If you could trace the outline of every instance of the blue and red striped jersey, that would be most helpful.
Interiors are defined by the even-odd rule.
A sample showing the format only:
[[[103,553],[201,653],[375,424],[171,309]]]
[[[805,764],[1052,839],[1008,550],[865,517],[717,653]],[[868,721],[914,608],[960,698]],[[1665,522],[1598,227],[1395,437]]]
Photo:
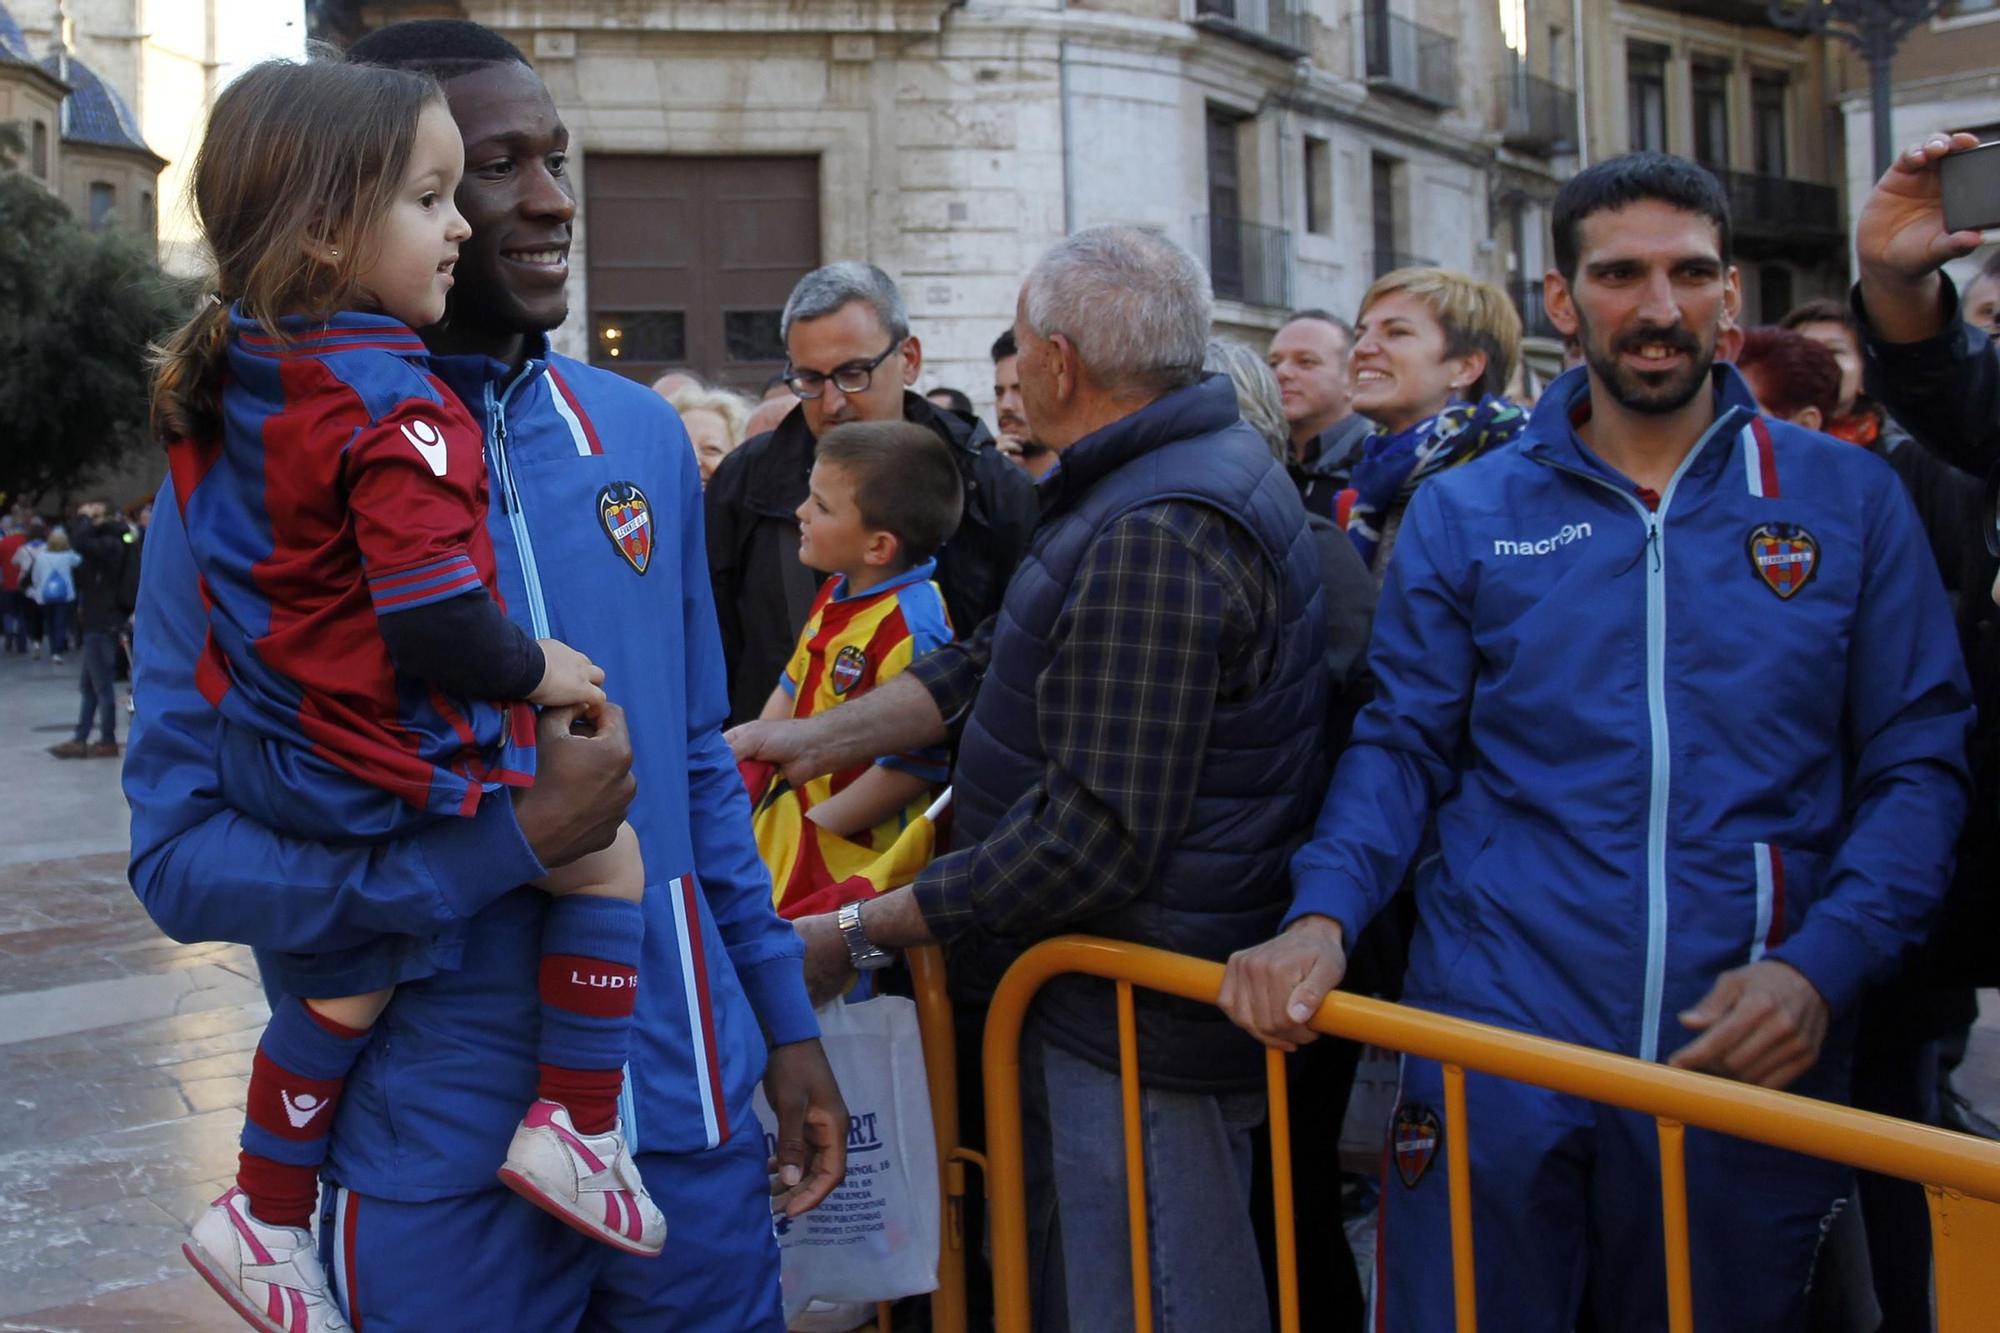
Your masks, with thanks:
[[[199,678],[203,695],[232,722],[271,740],[303,748],[356,778],[430,814],[471,815],[485,790],[533,781],[533,709],[524,703],[453,697],[397,671],[377,624],[377,613],[415,609],[485,587],[498,604],[482,431],[456,397],[429,372],[424,343],[393,317],[349,312],[324,323],[286,319],[280,336],[232,310],[221,439],[169,443],[174,488],[202,584],[209,631]]]

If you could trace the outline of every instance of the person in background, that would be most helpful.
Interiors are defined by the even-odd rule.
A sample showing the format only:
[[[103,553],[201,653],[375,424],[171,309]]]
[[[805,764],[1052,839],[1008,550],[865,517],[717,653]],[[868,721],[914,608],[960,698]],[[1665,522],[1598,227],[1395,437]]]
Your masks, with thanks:
[[[1353,331],[1347,322],[1322,309],[1305,309],[1291,314],[1272,339],[1266,357],[1276,379],[1289,429],[1287,467],[1309,512],[1330,517],[1336,496],[1347,486],[1349,473],[1373,424],[1351,409],[1348,359],[1353,345]]]
[[[1012,327],[1002,332],[992,345],[991,352],[994,364],[994,390],[997,432],[996,441],[999,451],[1022,469],[1036,483],[1055,467],[1057,460],[1055,452],[1034,439],[1022,397],[1017,348]]]
[[[1850,310],[1840,301],[1825,299],[1807,302],[1786,313],[1778,327],[1796,332],[1825,348],[1833,356],[1840,373],[1836,411],[1819,429],[1854,444],[1872,448],[1886,457],[1893,457],[1908,437],[1878,404],[1864,394],[1862,336]]]
[[[73,549],[66,530],[59,526],[49,531],[45,542],[38,546],[33,539],[16,554],[16,564],[25,564],[25,581],[29,598],[40,613],[46,634],[50,662],[60,665],[68,648],[76,601],[75,571],[83,557]],[[39,637],[35,647],[35,656],[41,654]]]
[[[1991,336],[2000,335],[2000,249],[1988,256],[1973,279],[1967,284],[1961,309],[1961,318],[1969,325]]]
[[[965,496],[962,524],[937,557],[937,578],[954,626],[974,627],[997,610],[1008,579],[1028,544],[1038,513],[1028,478],[996,452],[983,423],[939,409],[909,389],[922,374],[922,344],[912,333],[903,297],[888,274],[871,264],[841,261],[803,276],[788,299],[781,320],[790,391],[800,403],[770,434],[752,437],[719,466],[705,496],[707,552],[730,687],[732,722],[755,720],[784,667],[819,590],[822,576],[800,564],[797,510],[805,500],[817,439],[833,427],[853,421],[912,420],[950,444],[960,470]]]
[[[1499,395],[1512,374],[1522,335],[1521,320],[1509,298],[1495,285],[1438,268],[1405,268],[1380,277],[1363,296],[1349,368],[1353,408],[1377,423],[1377,432],[1367,438],[1334,512],[1379,584],[1383,580],[1404,510],[1423,481],[1512,441],[1525,426],[1528,414]]]
[[[752,406],[739,395],[724,389],[710,389],[694,380],[663,396],[679,413],[694,450],[704,489],[723,459],[743,442]]]
[[[975,416],[973,402],[963,391],[948,387],[939,387],[928,390],[924,396],[937,408],[966,416]]]
[[[26,654],[28,645],[24,607],[25,595],[22,589],[23,570],[15,564],[15,557],[28,541],[27,525],[12,513],[0,519],[0,632],[4,632],[4,647],[7,654]]]
[[[1290,433],[1280,389],[1270,367],[1248,346],[1231,340],[1212,337],[1208,341],[1204,363],[1204,372],[1229,376],[1243,419],[1271,445],[1274,456],[1282,463],[1288,459],[1290,448]]]
[[[767,398],[757,404],[750,412],[744,427],[743,438],[747,440],[771,433],[798,407],[798,402],[787,389],[785,398]]]
[[[133,553],[131,530],[107,499],[95,499],[82,506],[71,525],[76,552],[83,558],[76,576],[80,646],[83,659],[80,680],[80,711],[73,739],[50,747],[50,753],[60,758],[117,757],[120,753],[116,735],[116,680],[119,638],[128,618],[123,594]],[[93,718],[98,722],[99,738],[94,744],[88,741]]]
[[[690,372],[677,370],[664,373],[652,382],[651,389],[660,396],[671,401],[675,394],[686,388],[705,388],[703,381],[696,375]]]
[[[1748,329],[1734,361],[1762,411],[1769,415],[1815,431],[1823,431],[1834,416],[1840,399],[1841,369],[1830,350],[1800,333],[1784,328],[1762,327]]]

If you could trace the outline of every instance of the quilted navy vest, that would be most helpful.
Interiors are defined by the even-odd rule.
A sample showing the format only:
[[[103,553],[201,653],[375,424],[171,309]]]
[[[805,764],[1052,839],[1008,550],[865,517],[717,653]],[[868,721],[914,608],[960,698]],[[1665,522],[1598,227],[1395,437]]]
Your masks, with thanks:
[[[1241,420],[1230,380],[1212,375],[1094,433],[1066,451],[1031,546],[1006,591],[993,638],[991,660],[962,734],[955,772],[955,837],[961,846],[982,839],[1036,783],[1048,762],[1038,742],[1034,685],[1051,658],[1051,640],[1084,557],[1101,532],[1130,511],[1167,502],[1200,503],[1230,518],[1253,537],[1278,580],[1276,648],[1267,676],[1249,696],[1217,702],[1188,825],[1136,899],[1077,928],[1216,960],[1271,936],[1289,901],[1288,858],[1311,827],[1326,788],[1322,740],[1329,684],[1324,666],[1324,585],[1319,558],[1295,487],[1262,438]],[[1141,1075],[1150,1084],[1193,1091],[1262,1085],[1261,1050],[1211,1008],[1140,991],[1138,1012]],[[1046,986],[1035,1010],[1050,1041],[1105,1067],[1117,1068],[1113,991],[1110,984],[1073,976]],[[977,928],[953,944],[949,960],[953,991],[964,1001],[983,1005],[1009,963],[1033,941],[992,937]]]

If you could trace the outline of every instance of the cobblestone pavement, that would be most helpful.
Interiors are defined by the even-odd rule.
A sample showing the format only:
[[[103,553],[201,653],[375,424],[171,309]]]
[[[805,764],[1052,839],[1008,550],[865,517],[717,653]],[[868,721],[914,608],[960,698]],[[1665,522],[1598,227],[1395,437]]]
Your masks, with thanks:
[[[154,1333],[240,1330],[177,1253],[185,1223],[232,1175],[247,1072],[267,1012],[247,950],[225,944],[178,945],[158,933],[124,880],[129,827],[114,760],[55,761],[42,750],[67,736],[77,707],[75,668],[0,656],[0,763],[11,780],[0,826],[0,1333],[144,1330]],[[1959,1087],[1990,1115],[2000,1110],[2000,1004],[1991,994]]]

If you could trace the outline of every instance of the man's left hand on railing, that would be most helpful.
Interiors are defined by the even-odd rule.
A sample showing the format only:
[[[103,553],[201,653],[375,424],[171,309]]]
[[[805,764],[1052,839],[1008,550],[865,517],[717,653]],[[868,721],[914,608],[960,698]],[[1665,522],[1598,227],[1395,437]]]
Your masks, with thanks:
[[[1817,1059],[1831,1020],[1829,1007],[1807,977],[1783,962],[1765,960],[1723,973],[1705,998],[1679,1016],[1683,1026],[1702,1033],[1668,1060],[1673,1067],[1703,1071],[1766,1087],[1782,1089],[1809,1069]]]
[[[1236,1024],[1267,1045],[1288,1052],[1316,1039],[1318,1034],[1305,1025],[1326,995],[1340,983],[1346,964],[1342,926],[1330,917],[1309,914],[1295,921],[1286,931],[1266,943],[1231,955],[1217,1003]]]

